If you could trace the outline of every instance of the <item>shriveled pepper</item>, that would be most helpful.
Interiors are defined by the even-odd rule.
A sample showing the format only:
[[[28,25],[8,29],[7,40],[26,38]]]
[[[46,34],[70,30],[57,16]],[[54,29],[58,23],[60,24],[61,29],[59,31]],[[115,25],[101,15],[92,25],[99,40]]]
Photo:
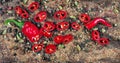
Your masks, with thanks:
[[[43,44],[35,44],[32,46],[32,50],[35,52],[38,52],[42,50],[44,46]]]
[[[24,9],[23,10],[20,6],[16,6],[15,8],[15,12],[19,15],[20,15],[20,17],[24,18],[28,18],[29,16],[28,12]]]
[[[73,35],[72,34],[68,34],[64,36],[63,40],[63,44],[67,44],[73,40]]]
[[[23,18],[28,18],[29,16],[28,12],[25,10],[23,10],[20,16]]]
[[[56,45],[52,44],[50,44],[45,47],[45,51],[47,54],[51,54],[57,51],[55,50],[57,49]]]
[[[76,22],[72,22],[71,25],[71,27],[75,30],[79,30],[80,29],[80,25]]]
[[[43,33],[44,37],[51,38],[53,36],[53,32],[45,31]]]
[[[54,18],[60,20],[61,20],[67,17],[67,12],[62,10],[58,10],[60,11],[56,11],[54,14]]]
[[[5,22],[5,24],[11,23],[12,22],[16,24],[21,30],[24,35],[31,41],[29,42],[36,42],[40,39],[39,30],[35,25],[28,21],[24,22],[19,22],[13,19],[7,19]]]
[[[45,11],[41,11],[37,13],[34,17],[34,21],[36,22],[40,22],[44,21],[47,17],[47,12]]]
[[[53,32],[47,31],[46,32],[42,26],[39,31],[40,36],[42,37],[43,36],[49,38],[51,38],[53,34]]]
[[[55,24],[52,22],[49,21],[45,22],[43,27],[45,31],[53,31],[55,28]]]
[[[98,31],[97,30],[93,30],[91,34],[92,36],[91,35],[92,39],[92,40],[97,41],[100,39],[100,35]]]
[[[56,25],[57,30],[60,31],[67,30],[69,27],[69,22],[65,21],[61,22]]]
[[[96,18],[95,18],[91,21],[86,24],[85,23],[85,27],[89,30],[96,26],[98,23],[99,25],[99,23],[104,25],[108,27],[112,27],[112,25],[104,19],[98,17]]]
[[[15,9],[15,11],[19,16],[22,12],[22,8],[20,6],[16,6]]]
[[[60,35],[58,35],[54,37],[54,42],[57,44],[61,44],[63,41],[64,36]]]
[[[28,7],[28,9],[32,12],[38,9],[39,7],[39,3],[37,2],[32,2]]]
[[[100,40],[96,42],[98,42],[98,44],[102,45],[102,46],[110,44],[109,43],[109,42],[108,38],[105,38],[103,37],[99,39]]]
[[[41,27],[39,30],[39,33],[41,37],[44,35],[44,28]]]
[[[90,16],[87,14],[80,14],[79,16],[79,20],[85,24],[89,22],[90,20]]]

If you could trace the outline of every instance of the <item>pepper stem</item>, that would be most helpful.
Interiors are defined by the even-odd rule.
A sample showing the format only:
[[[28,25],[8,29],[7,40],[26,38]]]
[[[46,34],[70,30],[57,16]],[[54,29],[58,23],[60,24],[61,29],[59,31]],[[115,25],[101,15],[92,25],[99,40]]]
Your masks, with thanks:
[[[16,20],[12,19],[8,19],[6,20],[5,21],[5,25],[7,25],[12,22],[21,29],[22,29],[22,27],[24,24],[24,22],[19,22]]]

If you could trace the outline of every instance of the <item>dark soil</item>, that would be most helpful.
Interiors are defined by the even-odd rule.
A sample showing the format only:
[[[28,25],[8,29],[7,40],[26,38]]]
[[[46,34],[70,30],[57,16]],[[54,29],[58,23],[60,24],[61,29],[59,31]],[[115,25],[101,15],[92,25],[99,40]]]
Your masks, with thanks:
[[[120,63],[120,0],[22,0],[0,0],[0,63]],[[36,12],[43,10],[49,11],[48,12],[48,16],[47,20],[54,20],[52,17],[54,12],[58,10],[66,10],[68,14],[68,17],[64,20],[75,21],[76,21],[80,23],[81,25],[81,29],[77,31],[72,30],[68,30],[63,33],[64,34],[70,33],[74,35],[74,40],[70,43],[64,46],[60,47],[58,47],[58,49],[55,53],[50,55],[46,54],[42,51],[40,53],[36,53],[31,50],[31,43],[27,40],[26,39],[18,28],[13,24],[11,24],[7,26],[4,25],[4,21],[9,18],[12,19],[16,19],[25,21],[25,19],[23,19],[16,15],[14,11],[14,7],[19,5],[23,7],[23,8],[27,8],[27,6],[33,1],[37,1],[40,3],[40,7],[39,10],[35,11],[34,13],[30,13],[31,15],[29,19],[27,20],[32,20],[32,18]],[[91,40],[90,32],[86,29],[85,29],[83,24],[79,21],[78,16],[82,13],[86,13],[90,15],[92,19],[96,17],[101,17],[105,19],[113,25],[113,27],[112,28],[108,28],[102,25],[98,25],[93,29],[97,29],[101,32],[101,36],[109,38],[110,42],[108,45],[104,46],[102,46],[95,42]],[[47,41],[48,43],[52,41],[52,40],[47,39]],[[39,23],[37,26],[40,27]],[[27,1],[28,2],[23,2],[23,1]],[[19,36],[21,37],[16,37]]]

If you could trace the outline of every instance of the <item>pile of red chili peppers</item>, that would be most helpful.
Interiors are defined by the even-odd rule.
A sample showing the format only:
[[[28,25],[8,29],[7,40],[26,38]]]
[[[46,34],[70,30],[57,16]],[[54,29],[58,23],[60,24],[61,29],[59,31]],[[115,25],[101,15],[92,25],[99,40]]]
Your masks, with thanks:
[[[74,38],[72,34],[60,35],[55,35],[53,39],[54,43],[49,43],[51,44],[44,45],[43,42],[39,43],[39,40],[44,37],[49,38],[53,37],[54,31],[55,30],[59,31],[63,31],[69,29],[71,27],[75,30],[79,30],[81,26],[80,25],[79,23],[75,22],[69,23],[69,22],[64,20],[67,16],[67,12],[63,10],[59,10],[54,13],[54,16],[53,16],[55,20],[59,20],[62,21],[55,24],[54,22],[50,21],[45,21],[47,17],[47,12],[45,11],[41,11],[36,14],[33,19],[34,19],[35,22],[39,23],[44,22],[43,26],[40,29],[34,24],[30,21],[19,22],[15,20],[11,19],[8,19],[4,22],[7,24],[11,22],[15,23],[21,30],[22,32],[31,43],[33,43],[32,48],[33,51],[36,52],[41,52],[39,51],[44,50],[47,54],[51,54],[55,52],[57,48],[57,45],[60,44],[67,44],[71,42]],[[99,18],[93,18],[95,19],[91,20],[89,15],[85,14],[81,14],[79,17],[79,19],[89,31],[91,29],[94,27],[99,23],[100,23],[106,26],[111,27],[111,26],[107,21],[103,19],[98,17]],[[93,40],[100,44],[101,45],[107,45],[109,42],[110,41],[106,38],[100,37],[100,33],[97,30],[93,30],[91,34],[92,40]],[[16,14],[20,16],[21,18],[28,19],[30,14],[24,9],[23,10],[20,6],[16,6],[14,10],[15,10]],[[28,10],[31,12],[32,12],[36,11],[39,7],[39,3],[37,2],[33,2],[28,6]],[[44,48],[46,49],[43,49]]]

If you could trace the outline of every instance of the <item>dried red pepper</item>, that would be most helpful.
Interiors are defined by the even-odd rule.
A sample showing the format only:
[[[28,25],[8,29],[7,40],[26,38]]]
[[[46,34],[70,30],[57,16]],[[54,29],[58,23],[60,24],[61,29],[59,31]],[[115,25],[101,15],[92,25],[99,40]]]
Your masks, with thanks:
[[[89,30],[96,26],[96,25],[100,23],[108,27],[112,27],[110,23],[109,23],[105,20],[101,18],[97,17],[99,18],[94,18],[90,23],[89,21],[86,25],[85,23],[85,27]]]
[[[44,34],[44,29],[42,28],[40,28],[39,31],[40,36],[42,37]]]
[[[98,31],[97,30],[93,30],[92,33],[92,40],[97,41],[100,39],[100,35]]]
[[[89,22],[90,20],[90,16],[87,14],[83,14],[79,15],[79,20],[85,24]]]
[[[15,20],[9,19],[8,19],[4,22],[7,24],[11,22],[15,23],[22,31],[23,34],[32,42],[36,42],[40,39],[39,30],[35,25],[30,22],[26,21],[27,22],[19,22]]]
[[[47,17],[47,12],[45,11],[41,11],[37,13],[34,17],[34,21],[36,22],[40,22],[44,21]]]
[[[58,35],[54,37],[54,42],[57,44],[61,44],[63,41],[64,36],[60,35]]]
[[[64,36],[63,40],[63,44],[67,44],[73,40],[73,35],[72,34],[68,34]]]
[[[71,25],[71,27],[75,30],[79,30],[80,29],[80,25],[76,22],[72,22]]]
[[[43,35],[44,33],[44,37],[51,38],[53,36],[53,32],[45,31],[44,31]]]
[[[15,12],[23,18],[28,18],[29,16],[28,12],[24,9],[23,10],[20,6],[16,6],[15,8]]]
[[[61,22],[56,25],[57,30],[60,31],[67,30],[69,27],[69,23],[65,21]]]
[[[15,11],[19,16],[22,12],[22,8],[20,6],[16,6],[15,9]]]
[[[41,28],[40,28],[39,32],[40,36],[45,36],[43,37],[51,38],[53,36],[53,32],[47,31],[45,31],[43,27]]]
[[[57,49],[56,45],[52,44],[50,44],[45,47],[45,51],[47,54],[51,54],[57,51],[55,50]]]
[[[43,27],[45,31],[53,31],[55,28],[55,24],[52,22],[49,21],[45,22],[45,23]]]
[[[98,44],[103,45],[101,46],[108,45],[109,44],[109,40],[106,38],[100,38],[98,42]]]
[[[23,18],[28,18],[29,16],[28,12],[25,10],[23,10],[20,16]]]
[[[32,50],[35,52],[40,52],[43,48],[44,45],[42,44],[35,44],[32,46]]]
[[[56,11],[54,14],[54,18],[57,19],[61,20],[65,18],[66,18],[67,14],[67,12],[62,10],[58,10],[60,11]]]
[[[39,7],[39,3],[37,2],[32,2],[28,7],[28,9],[32,12],[38,9]]]

